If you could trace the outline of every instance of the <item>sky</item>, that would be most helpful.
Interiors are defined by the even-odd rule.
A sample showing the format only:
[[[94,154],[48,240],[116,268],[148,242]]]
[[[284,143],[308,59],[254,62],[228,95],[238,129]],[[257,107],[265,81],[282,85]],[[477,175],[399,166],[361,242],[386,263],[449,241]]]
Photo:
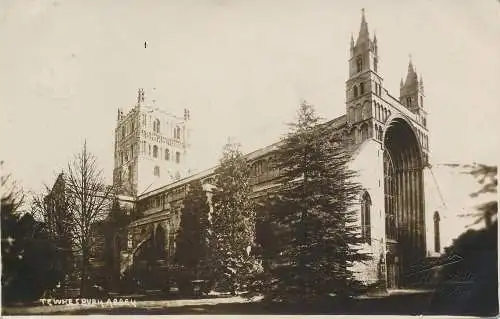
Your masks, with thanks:
[[[498,74],[500,70],[500,2],[493,0],[407,1],[385,0],[374,1],[290,0],[235,0],[131,1],[90,0],[26,1],[4,0],[0,3],[0,129],[0,159],[5,162],[4,167],[28,190],[38,190],[44,183],[52,184],[56,176],[80,149],[85,139],[108,180],[112,177],[114,132],[118,108],[127,108],[135,103],[138,87],[146,88],[146,95],[155,87],[154,99],[159,107],[169,112],[181,114],[184,108],[190,109],[193,134],[191,154],[196,170],[215,165],[228,136],[241,143],[244,153],[276,141],[287,129],[285,123],[292,121],[299,103],[307,99],[326,120],[345,114],[345,83],[347,79],[350,36],[358,34],[361,18],[361,8],[365,8],[370,35],[377,34],[380,59],[379,70],[384,79],[384,87],[398,97],[400,78],[405,78],[410,54],[417,71],[424,79],[430,136],[431,160],[437,171],[442,163],[462,163],[479,162],[496,164],[499,158],[498,109]],[[447,173],[442,173],[443,186],[452,195],[457,193]]]

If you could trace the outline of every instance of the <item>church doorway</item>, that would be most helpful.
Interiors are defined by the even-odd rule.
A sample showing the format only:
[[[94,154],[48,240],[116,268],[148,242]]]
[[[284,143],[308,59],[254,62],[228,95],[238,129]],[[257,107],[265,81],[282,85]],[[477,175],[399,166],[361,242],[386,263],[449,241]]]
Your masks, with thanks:
[[[395,289],[399,287],[398,268],[398,262],[397,257],[392,254],[388,254],[386,259],[387,265],[387,289]]]

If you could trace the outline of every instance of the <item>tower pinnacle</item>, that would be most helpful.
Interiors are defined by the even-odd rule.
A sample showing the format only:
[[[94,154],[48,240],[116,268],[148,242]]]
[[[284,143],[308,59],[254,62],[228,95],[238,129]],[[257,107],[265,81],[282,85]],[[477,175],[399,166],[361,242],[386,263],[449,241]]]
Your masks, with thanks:
[[[413,73],[414,73],[414,69],[412,61],[412,56],[410,52],[409,57],[408,73],[408,74]]]
[[[138,91],[137,103],[140,104],[144,102],[145,98],[144,94],[144,90],[143,88],[139,88]]]
[[[365,10],[363,7],[361,11],[362,13],[362,17],[360,29],[357,41],[357,44],[369,40],[369,34],[368,27],[365,16]]]

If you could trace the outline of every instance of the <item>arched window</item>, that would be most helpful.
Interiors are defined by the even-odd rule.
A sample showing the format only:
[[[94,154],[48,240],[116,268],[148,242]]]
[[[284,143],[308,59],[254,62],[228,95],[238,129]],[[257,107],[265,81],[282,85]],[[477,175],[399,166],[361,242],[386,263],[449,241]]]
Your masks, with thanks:
[[[165,160],[168,160],[166,161],[170,160],[170,153],[168,148],[166,148],[165,151]]]
[[[160,175],[160,170],[159,166],[155,166],[154,169],[154,176],[155,176],[159,177]]]
[[[362,124],[361,131],[361,141],[363,141],[367,139],[368,139],[368,125],[366,125],[366,122],[363,126]]]
[[[361,234],[363,239],[369,244],[371,244],[371,219],[370,221],[371,207],[372,203],[369,195],[366,191],[362,194],[361,199]]]
[[[374,67],[374,71],[377,72],[378,66],[378,60],[375,56],[373,61]]]
[[[384,202],[385,212],[386,234],[388,239],[396,239],[396,211],[397,199],[396,184],[397,180],[395,178],[396,175],[392,159],[388,151],[384,151],[383,157],[384,167]]]
[[[176,163],[180,163],[180,152],[176,152]]]
[[[364,94],[364,83],[360,83],[360,95]]]
[[[366,102],[363,107],[363,120],[368,119],[370,117],[371,111],[371,104],[367,102]]]
[[[440,216],[438,211],[435,211],[434,214],[433,218],[434,220],[434,251],[437,253],[439,253],[441,249],[440,240],[440,227],[439,222],[440,224]]]
[[[154,239],[154,245],[158,254],[158,256],[160,259],[164,257],[165,251],[165,238],[166,236],[164,228],[160,225],[158,225],[156,229],[156,231]]]
[[[355,121],[355,117],[354,112],[355,112],[353,107],[349,108],[349,119],[352,123],[353,122]]]
[[[357,86],[354,86],[353,90],[354,96],[355,99],[358,95],[358,90]]]
[[[358,57],[356,61],[356,63],[357,73],[361,72],[362,68],[362,58],[360,57]]]
[[[156,119],[154,123],[154,132],[159,133],[160,133],[160,123],[159,119]]]
[[[355,120],[356,122],[362,120],[362,109],[359,105],[356,109],[355,115],[356,113],[356,118]]]
[[[180,139],[181,137],[180,138],[181,134],[181,130],[179,126],[176,126],[174,129],[174,138],[176,139]]]
[[[155,144],[153,147],[153,157],[156,158],[158,157],[158,148]]]
[[[411,97],[407,97],[406,100],[408,108],[409,107],[413,106],[412,105],[412,101]]]

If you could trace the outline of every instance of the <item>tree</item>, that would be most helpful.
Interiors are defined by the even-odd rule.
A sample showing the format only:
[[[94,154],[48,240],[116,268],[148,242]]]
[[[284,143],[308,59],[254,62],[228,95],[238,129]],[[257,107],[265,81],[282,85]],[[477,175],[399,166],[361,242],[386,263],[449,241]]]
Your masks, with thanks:
[[[117,198],[114,198],[112,202],[112,206],[107,216],[102,225],[102,232],[104,236],[104,260],[106,268],[106,273],[108,280],[108,287],[112,288],[116,288],[118,287],[120,272],[120,251],[125,248],[127,244],[127,236],[126,227],[132,220],[134,216],[132,212],[127,213],[121,206]]]
[[[1,214],[2,262],[2,302],[36,300],[47,290],[53,288],[63,276],[58,265],[60,254],[54,242],[49,238],[45,223],[34,218],[32,211],[23,211],[25,196],[23,190],[10,180],[10,175],[1,176],[1,199],[0,210]]]
[[[44,184],[43,190],[38,193],[33,194],[31,200],[31,211],[35,219],[42,220],[48,237],[52,242],[58,252],[58,260],[57,262],[58,272],[64,275],[69,275],[73,270],[74,257],[73,253],[71,227],[71,219],[68,211],[67,198],[64,193],[63,174],[60,174],[57,178],[53,188],[51,189]]]
[[[176,241],[175,261],[186,269],[190,273],[194,274],[197,279],[206,261],[208,251],[207,243],[209,206],[207,201],[207,197],[200,181],[198,180],[190,183],[187,195],[183,202],[183,207],[181,213],[180,227],[177,234]]]
[[[481,196],[497,195],[497,187],[498,183],[497,176],[497,166],[493,166],[479,163],[475,163],[471,164],[444,164],[447,166],[460,169],[462,174],[470,175],[474,177],[480,186],[480,189],[470,194],[471,198],[477,198]],[[462,217],[476,217],[472,225],[476,225],[484,221],[487,228],[491,226],[497,217],[498,209],[498,202],[496,198],[488,199],[487,200],[476,207],[477,211],[462,215]]]
[[[497,167],[488,165],[475,163],[471,166],[468,166],[469,170],[468,173],[475,177],[478,183],[483,186],[479,190],[470,194],[471,197],[477,197],[481,195],[497,194],[497,187],[498,183],[497,178]],[[477,207],[477,213],[473,215],[476,217],[475,224],[484,221],[487,228],[492,226],[494,218],[496,219],[498,211],[498,201],[495,199],[484,202]]]
[[[88,283],[90,267],[90,256],[94,243],[93,238],[95,237],[97,229],[96,225],[104,220],[112,204],[114,196],[114,188],[106,185],[104,181],[102,170],[98,169],[95,156],[87,150],[87,146],[85,141],[82,149],[68,165],[65,174],[65,182],[68,210],[70,218],[70,224],[74,247],[80,256],[80,290],[81,294],[85,294]]]
[[[333,292],[339,295],[346,296],[354,293],[358,284],[351,269],[352,263],[367,260],[368,256],[360,251],[361,240],[359,230],[355,224],[357,215],[350,204],[354,202],[360,191],[360,186],[353,181],[355,173],[346,167],[350,158],[344,147],[342,138],[333,134],[326,125],[321,125],[312,106],[303,101],[298,111],[298,122],[290,125],[290,131],[277,150],[270,168],[279,170],[279,176],[275,187],[263,199],[263,210],[266,215],[261,217],[260,243],[265,261],[267,278],[264,288],[265,296],[272,300],[285,300],[292,301],[323,296]]]
[[[215,171],[215,187],[212,199],[213,207],[213,215],[211,219],[211,226],[209,237],[211,265],[213,265],[214,275],[219,281],[220,286],[226,284],[228,289],[234,294],[246,285],[255,264],[255,260],[250,250],[254,246],[255,228],[255,207],[251,198],[250,169],[237,144],[228,143],[224,148],[219,167]]]
[[[431,304],[431,308],[434,312],[463,314],[482,316],[490,316],[498,313],[498,222],[497,218],[498,206],[496,198],[491,198],[484,201],[475,208],[478,210],[460,216],[474,217],[475,219],[472,225],[477,225],[484,221],[486,227],[479,229],[470,229],[455,239],[450,247],[445,248],[445,253],[442,258],[444,266],[440,270],[439,274],[440,282],[434,294],[434,299]],[[459,168],[463,174],[471,174],[479,184],[479,189],[469,195],[473,198],[497,194],[497,167],[483,164],[475,163],[471,165],[445,164],[449,166]],[[452,258],[456,258],[457,262],[449,263]],[[469,283],[457,285],[456,282]]]

